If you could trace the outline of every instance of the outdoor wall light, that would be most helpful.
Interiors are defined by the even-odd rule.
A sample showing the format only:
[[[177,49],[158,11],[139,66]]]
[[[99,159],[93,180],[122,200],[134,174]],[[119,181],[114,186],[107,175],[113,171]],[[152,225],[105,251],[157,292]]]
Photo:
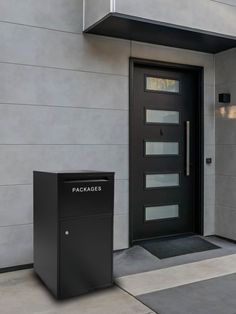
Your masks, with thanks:
[[[220,105],[216,112],[218,116],[223,118],[230,119],[236,119],[236,105],[231,105],[231,94],[229,93],[222,93],[218,95],[220,96],[219,97],[218,101]]]
[[[223,93],[219,94],[219,103],[222,103],[227,104],[225,103],[229,104],[231,100],[231,94],[227,93]]]

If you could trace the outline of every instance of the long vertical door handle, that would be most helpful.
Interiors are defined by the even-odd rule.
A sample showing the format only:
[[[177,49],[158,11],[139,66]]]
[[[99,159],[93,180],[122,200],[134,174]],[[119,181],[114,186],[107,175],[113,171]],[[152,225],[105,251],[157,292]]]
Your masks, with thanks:
[[[190,121],[186,121],[186,176],[190,176]]]

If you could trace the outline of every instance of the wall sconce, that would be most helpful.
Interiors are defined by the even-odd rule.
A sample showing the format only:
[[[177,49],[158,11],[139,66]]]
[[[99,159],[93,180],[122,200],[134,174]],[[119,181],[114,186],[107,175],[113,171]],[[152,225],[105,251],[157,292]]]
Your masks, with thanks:
[[[219,100],[218,100],[220,104],[219,108],[217,110],[217,115],[220,117],[228,119],[236,119],[236,105],[232,105],[231,102],[231,94],[229,93],[221,93],[223,94],[219,94]]]
[[[219,103],[229,104],[231,101],[231,94],[227,93],[222,93],[220,94],[219,95]]]

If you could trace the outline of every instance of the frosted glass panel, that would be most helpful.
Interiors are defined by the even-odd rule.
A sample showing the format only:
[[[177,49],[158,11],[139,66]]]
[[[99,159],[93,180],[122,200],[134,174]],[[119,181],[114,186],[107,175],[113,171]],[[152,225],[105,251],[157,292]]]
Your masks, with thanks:
[[[146,77],[146,90],[153,91],[165,92],[172,93],[179,93],[180,87],[180,82],[177,80],[169,79],[154,77]]]
[[[146,123],[166,123],[175,124],[179,124],[179,112],[175,111],[169,111],[155,110],[151,110],[147,109],[146,112]]]
[[[177,205],[166,205],[162,206],[157,206],[149,207],[145,207],[145,219],[146,221],[162,219],[166,219],[175,218],[179,217],[179,206]]]
[[[152,174],[146,175],[146,188],[153,188],[164,187],[168,187],[179,186],[179,175],[178,173],[176,174]]]
[[[179,146],[178,142],[146,142],[146,151],[145,149],[146,155],[178,155],[179,153]]]

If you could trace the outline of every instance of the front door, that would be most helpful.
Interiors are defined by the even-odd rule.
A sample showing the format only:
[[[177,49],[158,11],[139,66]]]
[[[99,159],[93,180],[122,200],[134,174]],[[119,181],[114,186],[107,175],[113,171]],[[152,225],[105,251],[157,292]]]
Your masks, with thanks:
[[[139,64],[134,64],[133,71],[131,89],[130,120],[130,207],[131,211],[130,222],[131,241],[156,237],[190,233],[194,233],[198,231],[199,216],[201,211],[199,199],[201,165],[200,160],[201,136],[199,131],[200,125],[200,105],[201,101],[199,68],[195,69],[178,67],[162,64],[157,65]]]

